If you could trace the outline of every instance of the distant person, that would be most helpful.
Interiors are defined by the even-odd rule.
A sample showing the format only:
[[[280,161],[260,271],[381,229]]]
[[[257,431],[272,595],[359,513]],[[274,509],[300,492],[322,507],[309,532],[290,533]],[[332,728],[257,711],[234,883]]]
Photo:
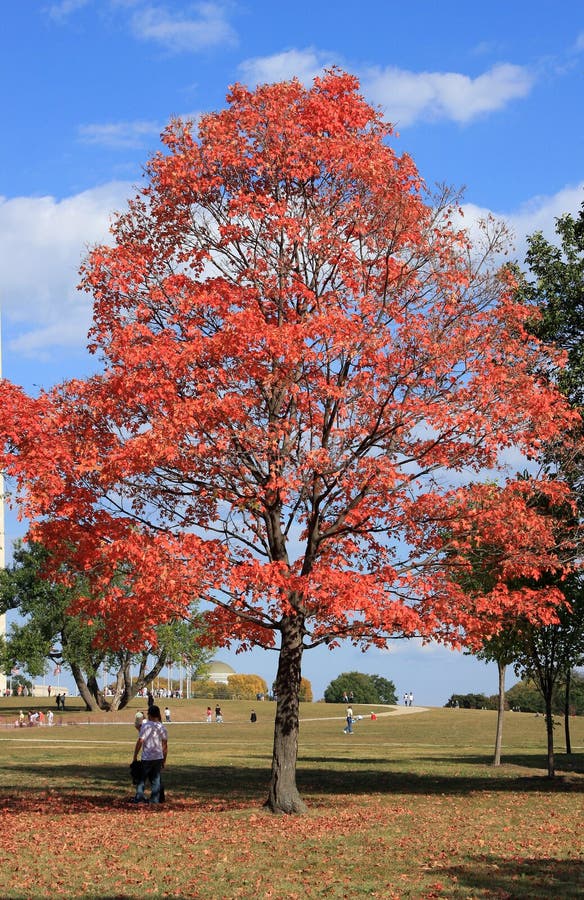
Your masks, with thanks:
[[[351,705],[354,701],[354,694],[352,690],[349,693],[348,700],[349,698],[349,702]]]
[[[52,688],[50,684],[47,689],[48,695],[49,699],[50,697]]]
[[[344,733],[349,734],[353,734],[353,711],[351,706],[348,706],[346,713],[346,725],[344,729]]]
[[[166,706],[164,711],[165,715],[165,721],[168,723],[172,722],[171,721],[171,714],[170,710],[168,706]]]
[[[253,710],[252,709],[250,716],[250,720],[251,724],[255,724],[257,721],[257,716],[255,711]]]
[[[61,704],[61,696],[59,692],[55,697],[55,701],[57,709],[58,710],[60,710]]]
[[[154,704],[154,697],[150,689],[148,689],[147,692],[147,699],[148,709],[150,709]]]
[[[212,710],[210,706],[208,706],[206,712],[206,722],[210,724],[212,723]]]
[[[218,725],[219,724],[223,723],[223,718],[221,708],[218,704],[215,709],[215,721]]]
[[[343,703],[348,704],[348,700],[349,700],[346,690],[345,692],[344,690],[342,698]]]
[[[65,709],[65,705],[66,695],[64,692],[61,696],[61,710],[64,711]]]
[[[136,788],[136,794],[131,802],[138,803],[146,802],[146,798],[144,793],[146,781],[150,781],[151,789],[150,803],[160,803],[162,787],[161,775],[166,763],[168,744],[168,731],[162,723],[160,709],[157,705],[152,705],[148,711],[148,719],[142,724],[134,750],[133,763],[138,762],[138,757],[141,753],[141,770]]]
[[[413,706],[414,698],[413,692],[410,691],[408,697],[408,703],[409,707],[412,707]]]
[[[47,726],[49,727],[53,726],[54,722],[54,716],[53,712],[50,708],[47,713]]]

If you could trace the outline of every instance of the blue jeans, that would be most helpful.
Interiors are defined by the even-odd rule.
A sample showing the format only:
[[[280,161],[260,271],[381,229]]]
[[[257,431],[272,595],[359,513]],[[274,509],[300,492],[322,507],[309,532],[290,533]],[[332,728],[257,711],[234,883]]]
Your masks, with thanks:
[[[142,760],[142,771],[140,779],[136,787],[136,800],[145,800],[144,792],[146,781],[149,780],[151,785],[151,793],[150,802],[155,803],[160,803],[160,798],[162,759],[155,759],[153,760]]]

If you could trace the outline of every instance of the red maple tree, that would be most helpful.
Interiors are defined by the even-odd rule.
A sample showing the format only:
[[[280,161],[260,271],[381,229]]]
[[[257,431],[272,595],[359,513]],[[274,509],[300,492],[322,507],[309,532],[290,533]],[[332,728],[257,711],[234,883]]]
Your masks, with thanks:
[[[157,623],[184,614],[194,593],[208,602],[207,622],[216,643],[271,647],[278,651],[275,739],[268,806],[275,811],[296,812],[305,808],[295,783],[302,653],[306,648],[342,641],[382,645],[394,635],[434,636],[456,643],[493,628],[510,603],[525,615],[541,615],[540,603],[524,593],[494,592],[488,618],[443,575],[454,534],[460,550],[477,508],[471,487],[453,487],[452,477],[498,467],[501,451],[512,446],[532,454],[570,418],[563,401],[538,372],[545,372],[545,351],[523,326],[533,310],[517,302],[511,277],[481,267],[465,234],[456,227],[448,191],[431,200],[410,157],[396,155],[387,142],[392,130],[360,95],[354,77],[332,70],[307,89],[297,81],[231,90],[225,110],[202,117],[196,136],[188,124],[173,122],[163,135],[164,149],[148,162],[146,185],[113,224],[113,245],[93,248],[82,271],[82,285],[95,299],[90,348],[104,359],[102,374],[66,383],[32,399],[7,382],[2,384],[4,465],[17,481],[23,514],[31,520],[31,533],[70,567],[86,573],[93,587],[78,608],[107,622],[111,641],[140,644]],[[500,491],[490,513],[493,523],[510,521],[509,566],[554,567],[553,536],[517,490]],[[122,568],[134,589],[121,589],[114,576]]]

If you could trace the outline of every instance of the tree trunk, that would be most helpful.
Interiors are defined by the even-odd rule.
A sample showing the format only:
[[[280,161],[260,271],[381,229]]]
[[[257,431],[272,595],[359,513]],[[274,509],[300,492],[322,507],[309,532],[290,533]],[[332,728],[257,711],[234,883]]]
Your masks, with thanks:
[[[502,742],[503,724],[505,700],[505,677],[506,665],[498,660],[497,662],[499,679],[498,690],[498,704],[495,749],[494,754],[493,765],[498,767],[501,763],[501,754]]]
[[[298,814],[306,811],[306,806],[300,797],[296,784],[296,769],[298,746],[299,714],[299,695],[301,680],[302,643],[303,635],[303,619],[299,616],[290,616],[283,620],[281,631],[281,645],[276,683],[277,700],[271,778],[268,798],[265,805],[274,813]]]
[[[96,677],[94,675],[87,678],[87,684],[90,692],[97,703],[97,708],[105,711],[109,711],[110,707],[101,688],[100,688]]]
[[[544,696],[547,739],[547,761],[548,777],[555,777],[554,745],[552,702],[552,697],[553,685],[547,685]]]
[[[570,700],[571,678],[571,670],[568,670],[566,674],[565,696],[564,701],[564,726],[565,736],[566,754],[571,754],[572,752],[571,746],[570,723]]]
[[[113,712],[125,707],[124,706],[128,703],[127,694],[127,681],[129,668],[129,664],[122,662],[120,665],[116,674],[116,686],[110,702],[110,708]]]
[[[92,694],[84,677],[81,668],[75,663],[69,663],[73,677],[75,681],[80,696],[83,700],[86,706],[86,711],[97,711],[99,708],[96,698]]]

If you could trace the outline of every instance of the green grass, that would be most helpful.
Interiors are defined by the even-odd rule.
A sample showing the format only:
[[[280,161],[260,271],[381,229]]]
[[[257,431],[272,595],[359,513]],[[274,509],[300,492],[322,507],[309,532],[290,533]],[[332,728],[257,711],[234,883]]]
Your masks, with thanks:
[[[6,900],[47,897],[128,899],[147,896],[178,898],[416,898],[567,898],[584,896],[582,817],[584,785],[584,719],[572,719],[572,756],[562,755],[563,729],[557,729],[557,779],[545,778],[545,732],[543,718],[517,713],[506,714],[502,767],[491,766],[496,717],[493,712],[437,709],[409,715],[369,718],[370,707],[354,707],[364,717],[351,737],[343,734],[343,706],[303,703],[297,781],[310,810],[304,817],[274,817],[262,808],[269,780],[274,704],[222,701],[225,725],[203,724],[206,701],[171,702],[174,721],[169,727],[169,760],[165,777],[168,802],[159,808],[133,808],[126,802],[132,794],[128,767],[136,735],[132,722],[137,703],[112,718],[106,714],[86,714],[72,700],[60,720],[68,724],[47,728],[0,728],[0,808],[3,812],[0,845],[0,896]],[[20,707],[13,700],[2,700],[0,710],[12,722]],[[258,710],[258,724],[248,723],[252,705]]]

